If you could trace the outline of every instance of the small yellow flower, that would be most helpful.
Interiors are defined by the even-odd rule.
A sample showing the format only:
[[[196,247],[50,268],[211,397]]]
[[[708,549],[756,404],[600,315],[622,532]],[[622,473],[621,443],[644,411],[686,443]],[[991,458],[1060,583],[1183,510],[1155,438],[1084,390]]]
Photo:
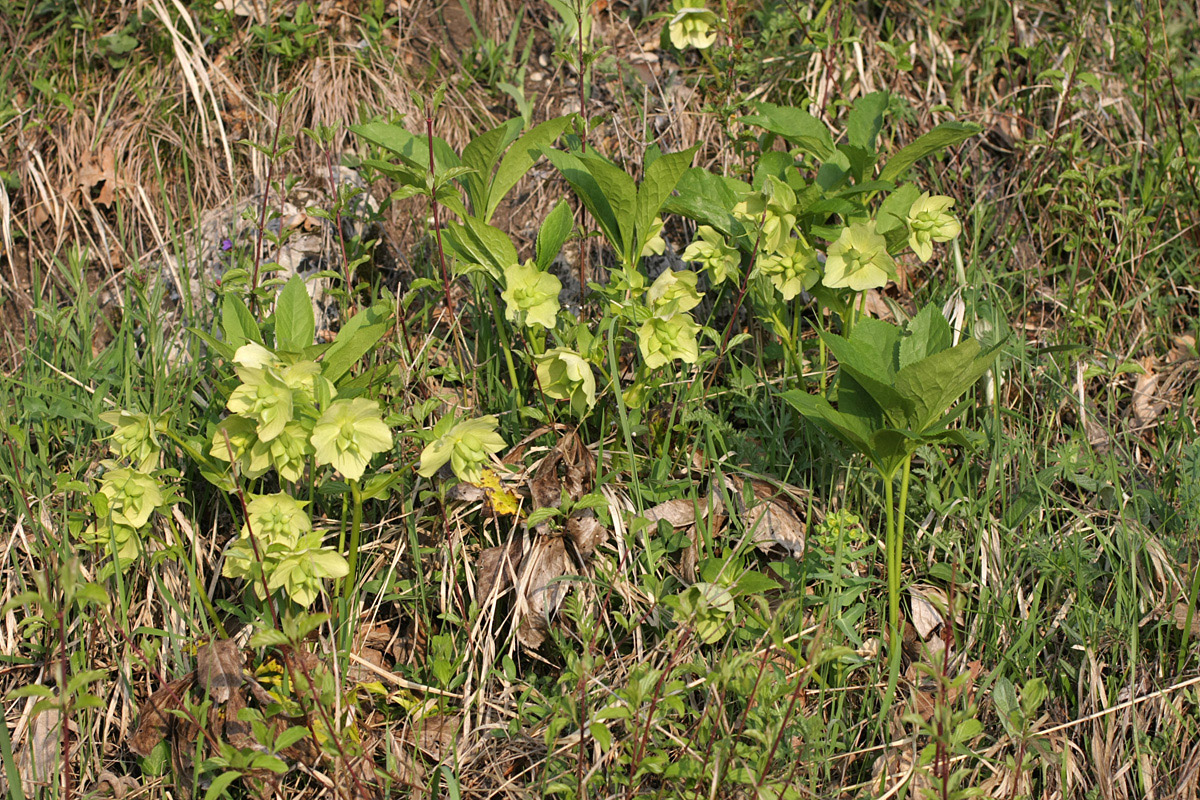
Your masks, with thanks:
[[[828,249],[823,282],[828,288],[849,288],[856,292],[884,286],[889,280],[896,277],[895,263],[887,251],[886,239],[876,232],[875,221],[857,222],[843,229],[839,237]]]
[[[694,272],[687,270],[677,272],[667,269],[659,275],[647,292],[646,301],[654,316],[664,319],[669,319],[680,313],[689,311],[701,302],[702,297],[696,288],[698,277]]]
[[[719,286],[728,278],[737,275],[740,258],[737,249],[729,245],[722,234],[710,226],[700,226],[697,231],[696,237],[683,252],[681,259],[688,262],[699,262],[708,273],[710,285]]]
[[[785,301],[790,301],[801,292],[811,289],[820,279],[819,264],[815,251],[801,239],[790,237],[783,241],[779,250],[761,257],[758,264],[759,272],[766,276],[780,293]]]
[[[654,369],[665,365],[679,358],[686,363],[695,363],[699,356],[699,349],[696,337],[701,327],[687,313],[681,313],[670,319],[652,318],[643,324],[638,331],[639,348],[647,368]]]
[[[576,353],[562,348],[555,348],[536,358],[538,380],[542,392],[551,398],[570,401],[572,412],[581,417],[595,405],[595,380],[591,365]]]
[[[348,479],[357,480],[361,478],[371,457],[377,453],[390,449],[392,445],[391,431],[383,421],[378,402],[364,398],[356,398],[351,400],[338,400],[332,403],[317,422],[313,429],[311,440],[318,464],[330,464]]]

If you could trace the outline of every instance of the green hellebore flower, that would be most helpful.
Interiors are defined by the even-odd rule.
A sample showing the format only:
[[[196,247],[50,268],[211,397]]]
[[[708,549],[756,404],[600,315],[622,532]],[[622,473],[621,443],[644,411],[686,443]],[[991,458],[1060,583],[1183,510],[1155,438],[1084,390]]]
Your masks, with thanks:
[[[252,531],[260,548],[282,547],[289,550],[295,547],[304,535],[312,530],[312,523],[305,509],[306,503],[296,500],[286,491],[267,495],[253,495],[247,506],[247,523],[241,528],[240,535],[249,544],[249,536]]]
[[[392,445],[391,431],[382,420],[379,406],[376,401],[363,398],[357,398],[350,400],[338,400],[332,403],[317,422],[313,429],[311,440],[318,464],[330,464],[350,480],[357,480],[361,478],[370,459],[375,454],[390,449]]]
[[[876,225],[874,221],[854,223],[843,230],[839,237],[828,249],[823,282],[828,288],[849,288],[857,292],[884,286],[889,280],[896,277],[895,263],[887,251],[886,239],[876,232]]]
[[[293,417],[294,401],[292,389],[270,368],[239,367],[238,372],[243,381],[230,396],[227,407],[232,413],[245,415],[255,421],[259,438],[267,442],[278,435]]]
[[[710,226],[701,226],[697,231],[697,236],[685,250],[681,257],[684,261],[699,262],[708,273],[711,285],[718,286],[727,279],[737,275],[740,258],[737,249],[729,245],[722,234]]]
[[[552,398],[570,402],[573,413],[581,417],[595,405],[595,380],[591,365],[577,354],[570,350],[562,348],[555,348],[536,358],[538,380],[543,393]]]
[[[292,600],[303,607],[311,606],[319,594],[322,579],[345,577],[349,571],[347,561],[339,554],[322,546],[321,534],[314,532],[303,537],[292,552],[281,557],[270,566],[267,588],[274,592],[282,587]]]
[[[138,471],[147,471],[157,461],[161,450],[156,434],[165,427],[165,420],[161,418],[156,419],[145,413],[118,410],[101,414],[99,419],[113,426],[114,430],[109,436],[114,452],[122,458],[128,459]]]
[[[222,420],[215,428],[209,453],[216,459],[227,462],[231,460],[230,451],[241,475],[248,479],[254,479],[266,473],[271,468],[270,452],[259,439],[256,424],[252,419],[238,415],[233,415]]]
[[[118,468],[107,471],[101,480],[100,493],[107,497],[109,510],[113,523],[138,529],[145,525],[154,511],[163,504],[164,498],[156,480],[149,475],[127,468]],[[110,464],[115,462],[104,462]]]
[[[783,240],[789,236],[796,223],[795,207],[797,202],[795,192],[785,183],[774,176],[768,176],[760,191],[753,192],[733,207],[732,212],[751,231],[758,230],[761,224],[761,249],[767,252],[778,251]]]
[[[909,244],[922,262],[927,262],[932,255],[932,243],[949,241],[957,237],[961,232],[961,224],[949,210],[955,203],[955,199],[945,196],[932,196],[926,191],[911,206],[907,219],[909,230]]]
[[[802,291],[806,291],[814,287],[820,278],[819,264],[815,250],[808,246],[802,239],[791,237],[783,241],[779,250],[759,257],[758,270],[769,279],[786,301],[790,301]]]
[[[119,560],[123,572],[131,565],[138,555],[140,538],[135,529],[129,526],[115,522],[111,524],[104,522],[99,522],[91,524],[83,531],[82,538],[85,543],[102,547],[105,551]]]
[[[549,330],[555,327],[559,307],[558,297],[563,287],[557,277],[541,270],[530,260],[522,264],[514,264],[504,270],[506,288],[501,295],[506,304],[505,316],[511,323],[529,326],[537,324]]]
[[[313,454],[314,449],[310,441],[310,434],[299,422],[288,422],[281,434],[268,442],[256,440],[248,454],[248,462],[243,470],[247,477],[252,477],[251,472],[273,466],[284,480],[295,482],[301,480],[308,456]]]
[[[669,33],[672,44],[679,50],[683,50],[690,46],[699,49],[708,48],[715,42],[716,32],[713,28],[718,20],[717,15],[705,8],[703,0],[677,0],[671,7],[675,13],[668,24]]]
[[[647,292],[646,301],[654,316],[664,319],[669,319],[681,313],[689,311],[701,302],[702,297],[697,288],[697,273],[686,270],[677,272],[667,269],[659,275]]]
[[[669,363],[677,358],[687,363],[695,363],[699,356],[699,350],[696,336],[701,327],[687,314],[683,313],[666,320],[656,317],[650,319],[641,326],[638,331],[639,348],[647,368],[654,369]]]
[[[422,477],[431,478],[448,460],[459,480],[469,483],[478,483],[482,478],[482,467],[487,462],[490,455],[502,451],[508,445],[497,432],[498,420],[493,416],[489,415],[475,419],[466,420],[455,425],[438,439],[426,446],[422,452],[418,472]]]

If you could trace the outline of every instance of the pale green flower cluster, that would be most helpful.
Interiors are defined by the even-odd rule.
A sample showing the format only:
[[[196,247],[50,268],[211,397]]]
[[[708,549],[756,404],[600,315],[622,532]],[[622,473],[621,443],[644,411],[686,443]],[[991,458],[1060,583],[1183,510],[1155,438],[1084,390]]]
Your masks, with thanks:
[[[568,401],[574,414],[582,418],[596,403],[596,391],[595,380],[591,365],[575,352],[564,348],[555,348],[535,358],[539,386],[545,395],[554,399]]]
[[[250,342],[237,350],[234,357],[237,373],[242,382],[231,395],[226,407],[234,414],[216,426],[209,453],[217,459],[235,464],[242,477],[254,480],[273,468],[287,481],[300,481],[310,456],[319,465],[331,465],[349,480],[360,480],[371,457],[392,447],[392,434],[382,419],[378,402],[364,398],[336,399],[337,390],[320,374],[320,366],[309,359],[288,363],[261,345]]]
[[[548,272],[542,271],[530,260],[522,264],[513,264],[504,270],[505,290],[500,294],[506,305],[505,317],[514,324],[529,327],[537,325],[548,330],[555,327],[560,306],[558,299],[562,286],[558,278]]]
[[[683,252],[681,260],[699,263],[708,276],[711,286],[719,286],[729,279],[737,277],[740,260],[738,250],[727,242],[722,234],[710,226],[700,226],[696,233],[696,237]]]
[[[843,229],[839,237],[828,249],[823,283],[830,288],[846,288],[859,292],[883,286],[897,275],[894,261],[888,252],[886,239],[876,231],[875,221],[854,223]]]
[[[247,519],[237,539],[226,552],[222,574],[228,577],[246,579],[260,599],[265,599],[268,593],[282,589],[296,603],[305,607],[311,606],[319,594],[322,579],[343,577],[348,574],[348,564],[341,555],[323,546],[321,534],[315,531],[303,504],[284,492],[275,494],[254,496],[247,504]]]

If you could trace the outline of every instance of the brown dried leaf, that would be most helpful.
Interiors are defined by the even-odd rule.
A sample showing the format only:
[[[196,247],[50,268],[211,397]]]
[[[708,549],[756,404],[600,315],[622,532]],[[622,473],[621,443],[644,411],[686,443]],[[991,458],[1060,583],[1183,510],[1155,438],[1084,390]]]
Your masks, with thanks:
[[[144,757],[149,756],[154,747],[168,735],[176,718],[170,711],[182,708],[182,696],[190,689],[195,679],[195,672],[191,672],[181,678],[167,684],[154,693],[141,704],[138,714],[138,724],[128,743],[131,751]]]
[[[476,597],[481,603],[508,590],[512,585],[521,561],[521,550],[519,540],[513,539],[506,545],[501,545],[486,549],[480,553],[477,560],[476,585]]]
[[[117,182],[115,171],[115,156],[111,146],[104,146],[98,160],[94,154],[85,155],[76,174],[76,181],[84,197],[90,197],[93,189],[99,187],[94,203],[99,206],[107,206],[113,204]]]
[[[38,787],[48,787],[58,780],[57,766],[60,753],[61,739],[61,713],[56,709],[51,708],[39,712],[33,719],[27,730],[25,743],[15,754],[16,765],[24,792],[28,795],[35,796],[39,794]]]
[[[562,438],[558,446],[563,458],[565,469],[563,488],[572,501],[576,501],[593,490],[595,471],[595,460],[590,450],[583,443],[575,431]]]
[[[1180,602],[1175,604],[1172,611],[1172,617],[1177,628],[1182,631],[1187,623],[1187,618],[1189,607],[1187,603]],[[1192,614],[1191,627],[1191,635],[1200,636],[1200,610]]]
[[[518,582],[524,602],[524,608],[518,610],[520,621],[517,631],[518,640],[528,648],[537,648],[544,642],[549,630],[549,616],[557,610],[569,587],[558,579],[571,572],[571,561],[562,538],[538,538],[533,550],[522,564]]]
[[[910,600],[912,612],[911,621],[921,640],[928,640],[931,634],[942,626],[944,622],[944,612],[947,607],[947,601],[945,593],[941,590],[934,587],[921,585],[913,585],[909,590]]]
[[[197,685],[206,690],[217,703],[227,702],[235,689],[243,684],[243,655],[235,640],[226,639],[214,641],[198,648],[196,657],[197,661],[196,676]]]
[[[138,781],[131,776],[125,776],[117,775],[110,771],[106,770],[101,772],[95,784],[88,793],[88,796],[97,797],[111,797],[119,800],[131,792],[136,792],[140,787]]]
[[[662,519],[666,521],[675,528],[683,528],[694,524],[696,520],[696,505],[691,499],[674,499],[663,502],[644,512],[642,516],[653,524]]]
[[[355,662],[350,664],[346,674],[349,681],[356,683],[371,683],[379,681],[379,676],[367,666]],[[375,648],[367,647],[361,647],[357,652],[358,657],[381,670],[385,667],[383,653]]]
[[[253,736],[251,726],[248,722],[244,722],[238,718],[239,712],[246,707],[246,701],[242,691],[233,691],[230,696],[223,710],[225,718],[223,727],[225,739],[233,746],[239,748],[248,748],[257,744]]]
[[[448,757],[455,757],[461,749],[462,720],[459,715],[435,716],[424,717],[416,724],[418,731],[417,746],[422,752],[435,761],[441,762]]]
[[[559,507],[561,503],[562,485],[558,473],[558,467],[562,460],[562,453],[556,447],[544,457],[530,481],[529,486],[533,510],[545,507]]]
[[[744,514],[747,527],[752,531],[753,539],[760,550],[768,550],[774,546],[781,546],[797,555],[804,551],[806,526],[782,499],[777,499],[780,495],[770,484],[752,480],[751,485],[758,502],[746,508]]]
[[[1132,394],[1132,407],[1133,420],[1135,428],[1142,430],[1150,428],[1157,424],[1157,418],[1168,405],[1156,397],[1156,390],[1162,376],[1156,372],[1157,360],[1152,356],[1148,356],[1142,361],[1143,373],[1138,376]]]
[[[594,552],[608,538],[608,531],[601,523],[593,511],[589,509],[571,514],[566,524],[566,531],[580,557],[586,561],[590,559]]]

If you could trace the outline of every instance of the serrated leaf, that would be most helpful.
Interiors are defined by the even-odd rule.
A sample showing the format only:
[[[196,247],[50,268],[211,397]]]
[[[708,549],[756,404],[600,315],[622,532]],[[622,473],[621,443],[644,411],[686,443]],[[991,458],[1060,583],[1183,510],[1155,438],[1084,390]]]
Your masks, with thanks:
[[[313,344],[315,333],[315,319],[310,296],[303,278],[295,273],[289,280],[280,293],[276,303],[275,316],[275,325],[277,346],[279,350],[291,353],[299,353]]]
[[[491,185],[483,221],[489,221],[503,198],[529,170],[546,149],[555,142],[570,122],[570,117],[565,116],[548,120],[536,126],[514,142],[501,161]]]
[[[960,143],[982,131],[980,126],[974,123],[944,122],[903,148],[889,159],[879,175],[880,180],[894,181],[900,178],[916,161]]]
[[[684,172],[689,168],[699,145],[694,145],[686,150],[678,152],[662,155],[646,168],[643,182],[636,192],[636,219],[635,223],[640,246],[651,237],[654,219],[658,216],[665,201],[675,189]]]

